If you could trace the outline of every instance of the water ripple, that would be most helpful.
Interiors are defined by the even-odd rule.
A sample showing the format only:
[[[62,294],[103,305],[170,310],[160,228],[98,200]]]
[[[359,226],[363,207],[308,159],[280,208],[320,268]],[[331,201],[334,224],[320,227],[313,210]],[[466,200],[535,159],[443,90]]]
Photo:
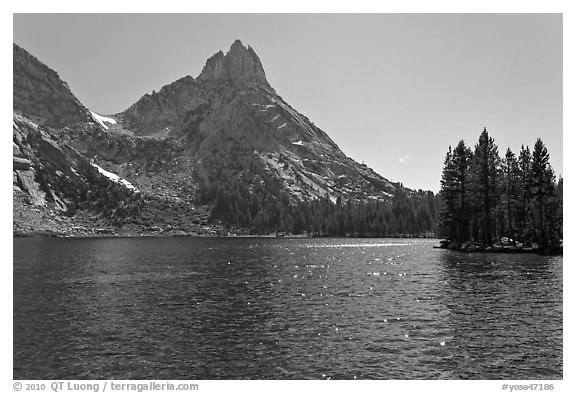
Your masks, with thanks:
[[[14,379],[519,379],[562,379],[562,257],[492,254],[458,254],[433,249],[431,240],[343,239],[231,239],[150,238],[144,239],[14,239]]]

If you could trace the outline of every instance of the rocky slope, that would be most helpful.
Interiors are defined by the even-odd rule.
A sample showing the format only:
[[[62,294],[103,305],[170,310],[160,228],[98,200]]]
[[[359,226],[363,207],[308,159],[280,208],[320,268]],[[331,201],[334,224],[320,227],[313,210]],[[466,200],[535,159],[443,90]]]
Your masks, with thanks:
[[[194,189],[189,189],[186,197],[180,198],[172,193],[168,184],[183,191],[187,190],[185,183],[174,184],[173,175],[163,176],[161,171],[157,172],[156,155],[167,157],[173,152],[169,143],[144,143],[123,137],[100,140],[104,137],[101,127],[88,123],[73,129],[55,129],[37,125],[23,115],[15,114],[13,124],[13,230],[16,235],[22,235],[38,233],[61,236],[73,236],[121,234],[130,235],[158,233],[177,234],[206,233],[215,229],[206,226],[209,212],[205,206],[198,206],[191,201]],[[123,166],[136,168],[147,175],[138,179],[137,186],[111,170],[121,170]],[[75,132],[86,142],[78,150],[73,146]],[[131,159],[130,163],[117,164],[93,156],[115,159]]]
[[[241,178],[244,183],[248,177],[255,183],[264,182],[269,189],[288,195],[295,202],[323,197],[353,199],[373,198],[386,200],[398,187],[368,168],[347,157],[331,139],[305,116],[299,113],[280,97],[268,83],[260,60],[251,47],[246,47],[239,41],[235,41],[227,53],[218,52],[208,60],[198,78],[188,76],[145,96],[118,116],[124,127],[137,135],[153,135],[173,138],[186,144],[186,149],[195,153],[193,170],[200,184],[213,189]]]
[[[328,135],[283,100],[268,83],[261,61],[253,50],[236,40],[227,53],[219,52],[210,58],[197,78],[187,76],[144,96],[125,111],[107,118],[92,113],[80,103],[56,73],[14,44],[14,230],[18,233],[50,228],[57,233],[76,234],[72,228],[87,228],[85,232],[109,231],[129,233],[208,233],[220,230],[218,222],[208,225],[210,211],[216,207],[225,223],[228,215],[242,210],[243,220],[232,221],[245,226],[267,209],[275,209],[280,203],[286,206],[323,198],[342,201],[373,200],[387,201],[401,187],[346,156]],[[233,196],[232,200],[221,196],[225,194]]]
[[[176,153],[179,149],[169,142],[128,136],[105,118],[95,115],[82,105],[53,71],[22,49],[14,45],[13,189],[13,232],[18,235],[37,233],[57,235],[88,235],[118,233],[134,234],[167,231],[173,233],[202,232],[201,224],[205,224],[208,212],[206,207],[192,205],[188,198],[174,201],[163,192],[160,183],[169,181],[169,177],[154,176],[163,160]],[[133,167],[155,180],[139,179],[138,188],[114,171],[124,167]],[[179,187],[184,193],[187,187]]]
[[[97,225],[96,220],[81,214],[75,214],[79,206],[88,207],[90,202],[106,199],[105,190],[98,187],[98,182],[103,180],[96,169],[86,158],[73,148],[54,137],[29,119],[16,113],[13,120],[13,228],[15,233],[39,232],[57,234],[87,233],[91,226]],[[131,196],[126,192],[119,195],[127,201]],[[103,229],[108,226],[104,224]]]

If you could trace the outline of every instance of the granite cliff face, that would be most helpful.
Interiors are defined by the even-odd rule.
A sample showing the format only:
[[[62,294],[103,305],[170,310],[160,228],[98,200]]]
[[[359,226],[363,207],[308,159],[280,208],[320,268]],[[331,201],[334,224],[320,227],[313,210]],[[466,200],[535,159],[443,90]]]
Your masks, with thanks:
[[[17,212],[25,212],[28,206],[56,215],[73,227],[72,221],[82,218],[82,227],[139,233],[161,231],[175,233],[201,233],[217,229],[218,225],[207,226],[210,212],[221,207],[222,194],[241,196],[246,203],[244,225],[275,204],[293,205],[322,198],[347,201],[370,200],[388,201],[399,186],[346,156],[328,135],[283,100],[268,83],[261,61],[252,49],[235,40],[227,54],[219,52],[210,58],[197,78],[186,76],[143,97],[123,112],[107,118],[92,113],[80,103],[56,73],[19,47],[14,46],[14,159],[15,231],[33,231],[32,227],[23,225],[24,221],[41,223],[42,219],[29,220]]]
[[[126,129],[130,129],[135,135],[161,135],[183,141],[194,156],[193,170],[200,184],[213,188],[236,181],[264,182],[268,188],[287,195],[295,202],[324,197],[353,199],[364,198],[387,199],[397,186],[366,167],[348,158],[326,134],[282,99],[267,82],[261,61],[251,47],[246,47],[239,41],[235,41],[227,53],[218,52],[209,59],[197,79],[187,76],[141,99],[118,116]]]
[[[15,234],[38,232],[49,234],[88,234],[94,226],[106,228],[113,224],[115,215],[126,213],[130,210],[129,206],[135,195],[134,191],[107,176],[95,163],[90,161],[83,155],[44,126],[39,126],[23,115],[14,114],[13,123],[13,229]]]

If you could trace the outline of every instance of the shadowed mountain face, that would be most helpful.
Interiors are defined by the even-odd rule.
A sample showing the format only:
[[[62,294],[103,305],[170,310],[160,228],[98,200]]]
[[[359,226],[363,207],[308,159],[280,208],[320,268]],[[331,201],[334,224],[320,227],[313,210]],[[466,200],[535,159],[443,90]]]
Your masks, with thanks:
[[[14,44],[14,111],[19,117],[15,118],[14,138],[15,144],[14,190],[30,196],[17,201],[73,214],[79,209],[89,209],[116,226],[131,225],[131,229],[165,226],[189,233],[204,225],[213,206],[224,212],[219,217],[226,219],[226,212],[239,210],[222,195],[233,195],[245,201],[243,226],[265,209],[275,209],[279,203],[293,205],[322,198],[345,201],[366,200],[388,200],[401,187],[346,156],[326,134],[282,99],[267,82],[263,65],[253,49],[236,40],[227,53],[218,52],[210,58],[197,78],[186,76],[143,97],[123,112],[108,118],[92,113],[81,104],[55,72]],[[106,187],[115,190],[115,202],[103,197]],[[46,154],[55,145],[59,151],[56,163]],[[82,195],[73,192],[76,183],[82,185]],[[39,143],[28,143],[34,134]],[[28,130],[29,137],[22,137],[22,130]],[[137,197],[126,183],[138,190]],[[83,162],[81,168],[69,163]],[[102,205],[100,199],[110,201]]]
[[[18,231],[35,230],[49,230],[51,226],[60,226],[51,221],[55,214],[71,215],[80,207],[85,207],[94,202],[99,203],[108,199],[111,194],[109,187],[116,187],[99,173],[86,157],[62,138],[63,128],[81,130],[87,133],[92,129],[99,129],[90,113],[77,99],[72,93],[66,83],[61,80],[58,74],[17,45],[13,45],[13,62],[14,66],[13,83],[13,180],[14,192],[13,196],[14,226]],[[120,199],[130,199],[130,193],[118,186]]]
[[[25,114],[38,123],[54,127],[63,127],[90,120],[91,116],[89,112],[75,97],[66,83],[60,79],[59,75],[23,49],[14,44],[13,49],[13,111]]]

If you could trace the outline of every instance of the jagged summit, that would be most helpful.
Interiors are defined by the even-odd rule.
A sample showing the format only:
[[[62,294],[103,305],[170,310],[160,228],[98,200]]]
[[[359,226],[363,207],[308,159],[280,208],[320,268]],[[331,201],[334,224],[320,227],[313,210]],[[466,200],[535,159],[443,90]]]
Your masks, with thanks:
[[[227,80],[238,83],[257,83],[269,87],[260,59],[250,46],[246,47],[240,40],[236,40],[231,46],[227,54],[224,55],[221,50],[208,59],[198,79],[203,80],[226,81]]]

